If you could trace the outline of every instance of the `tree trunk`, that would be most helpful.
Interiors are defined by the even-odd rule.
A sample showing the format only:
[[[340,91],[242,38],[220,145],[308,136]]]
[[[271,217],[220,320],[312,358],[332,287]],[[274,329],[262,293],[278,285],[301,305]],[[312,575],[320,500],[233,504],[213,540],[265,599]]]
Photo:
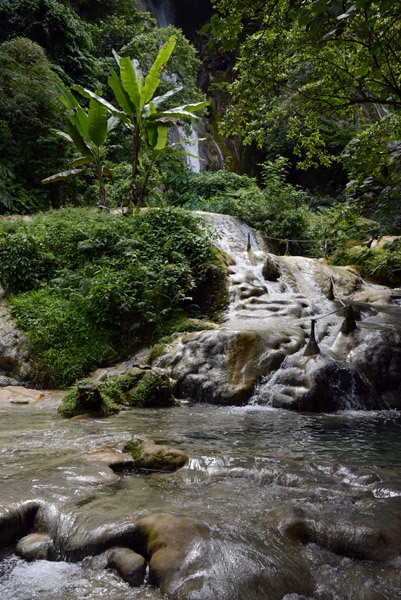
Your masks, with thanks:
[[[134,136],[134,157],[132,165],[131,180],[127,200],[127,209],[126,213],[131,214],[132,210],[132,206],[136,206],[136,180],[137,176],[139,155],[141,144],[140,134],[138,129],[137,129]]]
[[[155,162],[156,161],[151,161],[145,176],[143,184],[140,195],[139,197],[137,206],[140,207],[142,204],[145,194],[147,187],[149,176]]]
[[[103,175],[102,166],[100,163],[98,166],[99,192],[99,206],[107,210],[108,212],[107,195],[107,191],[104,182]]]

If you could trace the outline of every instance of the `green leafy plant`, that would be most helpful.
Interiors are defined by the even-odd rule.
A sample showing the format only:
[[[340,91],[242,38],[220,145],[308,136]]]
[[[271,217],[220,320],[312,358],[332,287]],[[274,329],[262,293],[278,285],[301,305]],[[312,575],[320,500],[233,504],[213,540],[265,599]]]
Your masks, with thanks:
[[[81,86],[72,87],[85,97],[98,101],[128,128],[133,139],[133,153],[131,181],[127,199],[127,210],[131,210],[132,205],[141,206],[144,197],[150,172],[155,162],[167,146],[167,131],[169,127],[177,123],[179,118],[198,118],[192,113],[208,105],[207,101],[176,107],[171,109],[158,111],[158,106],[182,88],[174,88],[161,96],[153,96],[160,83],[161,72],[172,54],[177,40],[173,37],[161,48],[145,79],[136,59],[132,60],[128,57],[121,57],[114,53],[120,72],[120,78],[112,67],[110,69],[111,75],[108,80],[109,84],[121,109],[116,108],[97,94]],[[145,175],[142,187],[138,192],[137,187],[138,168],[142,162],[142,144],[147,145],[151,150],[150,163]]]
[[[154,342],[171,331],[171,323],[179,315],[206,319],[216,311],[219,299],[213,291],[223,287],[225,273],[210,243],[210,237],[202,231],[199,221],[187,212],[176,209],[152,209],[127,217],[90,210],[69,208],[37,216],[30,221],[0,222],[0,284],[6,291],[6,297],[19,324],[28,335],[38,384],[64,387],[85,376],[97,366],[122,358],[137,348]]]
[[[67,179],[78,175],[85,171],[86,165],[93,166],[96,176],[99,181],[99,206],[107,208],[107,198],[104,177],[113,177],[113,172],[108,166],[103,164],[104,147],[108,133],[120,122],[113,116],[108,118],[108,112],[104,105],[92,97],[87,111],[81,106],[73,95],[64,86],[58,85],[61,94],[60,98],[70,111],[67,127],[68,133],[57,130],[51,130],[54,134],[73,144],[81,155],[71,161],[71,170],[60,172],[41,181],[45,184]]]

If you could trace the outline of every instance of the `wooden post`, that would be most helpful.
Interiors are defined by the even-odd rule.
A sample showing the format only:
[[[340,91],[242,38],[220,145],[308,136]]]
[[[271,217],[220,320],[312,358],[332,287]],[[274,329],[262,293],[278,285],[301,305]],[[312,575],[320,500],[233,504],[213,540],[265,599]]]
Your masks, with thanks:
[[[320,350],[315,337],[315,321],[313,318],[311,321],[311,330],[310,334],[309,341],[305,349],[303,356],[314,356],[320,354]]]
[[[286,241],[286,246],[284,256],[291,256],[289,249],[290,241],[288,238]]]
[[[251,249],[251,246],[250,233],[248,232],[247,250],[248,253]]]
[[[327,295],[327,299],[331,300],[331,301],[335,299],[334,290],[334,282],[333,277],[330,277],[330,285],[329,290]]]
[[[340,329],[340,332],[346,335],[350,334],[357,328],[354,313],[353,308],[351,304],[345,307],[344,312],[345,317]]]

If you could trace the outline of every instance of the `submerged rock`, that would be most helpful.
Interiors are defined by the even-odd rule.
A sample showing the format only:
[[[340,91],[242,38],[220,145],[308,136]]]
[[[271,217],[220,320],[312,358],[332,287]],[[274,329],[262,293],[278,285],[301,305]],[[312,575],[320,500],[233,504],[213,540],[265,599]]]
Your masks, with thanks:
[[[396,558],[401,550],[401,519],[389,513],[376,517],[373,523],[371,518],[355,514],[352,519],[347,520],[338,515],[333,516],[325,514],[318,515],[305,508],[295,507],[297,508],[284,508],[276,512],[279,531],[284,535],[294,540],[298,540],[304,544],[314,543],[334,553],[357,560],[378,561],[386,561]]]
[[[133,439],[124,446],[123,451],[131,456],[133,460],[133,466],[137,469],[149,471],[160,471],[173,472],[183,467],[188,461],[188,457],[183,451],[175,449],[162,445],[157,445],[149,440]]]

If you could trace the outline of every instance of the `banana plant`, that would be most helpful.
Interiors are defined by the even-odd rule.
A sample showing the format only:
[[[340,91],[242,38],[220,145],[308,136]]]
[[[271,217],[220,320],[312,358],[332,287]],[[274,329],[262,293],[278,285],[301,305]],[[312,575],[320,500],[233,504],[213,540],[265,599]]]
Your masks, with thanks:
[[[69,90],[62,85],[56,84],[61,94],[59,99],[70,109],[69,120],[67,124],[67,132],[52,129],[51,132],[74,145],[80,156],[70,161],[71,169],[55,174],[41,181],[45,184],[71,178],[82,173],[91,165],[99,182],[99,206],[107,209],[107,195],[103,177],[114,177],[113,171],[108,166],[103,164],[102,160],[104,153],[106,139],[109,132],[120,122],[115,116],[108,117],[108,109],[94,97],[90,99],[88,111],[84,109]]]
[[[133,141],[133,156],[130,186],[127,201],[127,208],[129,213],[133,205],[141,206],[144,195],[144,189],[140,193],[137,189],[137,181],[138,169],[142,162],[142,148],[144,144],[154,150],[150,139],[154,140],[154,130],[158,131],[159,145],[165,136],[164,148],[167,142],[167,128],[177,123],[180,118],[198,119],[194,112],[208,105],[208,101],[189,104],[166,110],[159,110],[160,105],[168,98],[183,88],[177,87],[160,96],[154,95],[160,83],[160,76],[173,51],[176,44],[176,39],[173,35],[160,50],[146,77],[144,77],[137,60],[126,57],[121,57],[113,51],[117,63],[119,67],[120,77],[111,66],[108,83],[112,90],[119,107],[117,108],[90,90],[77,85],[71,87],[85,97],[98,101],[116,118],[120,120],[130,131]],[[151,169],[155,162],[151,160]],[[146,177],[145,188],[149,176]]]

